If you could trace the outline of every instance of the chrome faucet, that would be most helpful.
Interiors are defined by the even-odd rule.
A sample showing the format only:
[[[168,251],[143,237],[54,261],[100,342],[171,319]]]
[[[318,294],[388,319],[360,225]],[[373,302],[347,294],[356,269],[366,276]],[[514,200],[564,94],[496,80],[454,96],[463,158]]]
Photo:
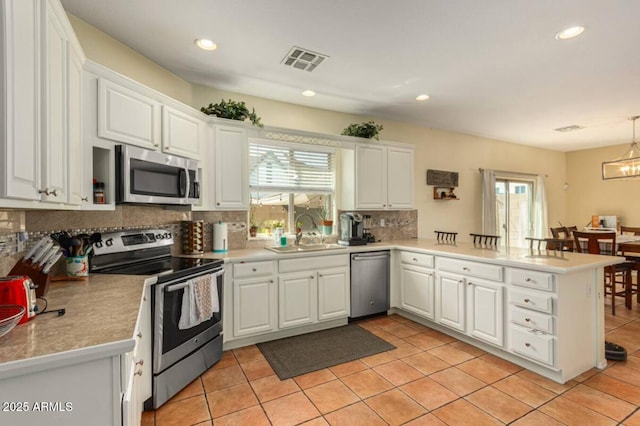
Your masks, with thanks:
[[[320,232],[318,227],[315,221],[312,216],[306,213],[302,213],[296,217],[294,222],[295,224],[296,230],[295,245],[298,246],[302,237],[302,226],[298,227],[298,225],[299,219],[306,216],[310,219],[313,226],[318,232]]]

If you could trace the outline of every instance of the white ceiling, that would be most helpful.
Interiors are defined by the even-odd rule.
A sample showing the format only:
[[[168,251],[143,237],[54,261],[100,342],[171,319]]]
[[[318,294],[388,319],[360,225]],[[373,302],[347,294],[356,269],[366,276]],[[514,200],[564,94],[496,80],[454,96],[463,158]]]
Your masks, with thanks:
[[[558,150],[567,151],[631,142],[632,126],[627,117],[640,114],[640,1],[634,0],[271,0],[227,1],[209,0],[62,0],[65,9],[189,81],[226,90],[320,108],[411,122],[420,125]],[[312,73],[283,66],[281,61],[293,45],[330,56]],[[573,40],[556,41],[556,32],[576,24],[586,27],[585,33]],[[193,44],[195,38],[210,38],[219,45],[215,52],[202,51]],[[552,129],[576,124],[586,128],[575,132],[559,133]],[[415,96],[424,92],[432,96],[428,102],[416,102]],[[318,95],[310,99],[300,95],[304,89],[313,89]]]

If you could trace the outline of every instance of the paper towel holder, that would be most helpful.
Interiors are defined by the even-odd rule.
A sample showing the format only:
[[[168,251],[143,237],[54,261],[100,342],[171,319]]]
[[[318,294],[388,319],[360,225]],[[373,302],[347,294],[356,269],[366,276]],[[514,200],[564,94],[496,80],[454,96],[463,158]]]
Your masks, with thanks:
[[[228,250],[228,231],[227,224],[222,222],[222,220],[217,221],[219,222],[213,224],[213,253],[226,253]]]

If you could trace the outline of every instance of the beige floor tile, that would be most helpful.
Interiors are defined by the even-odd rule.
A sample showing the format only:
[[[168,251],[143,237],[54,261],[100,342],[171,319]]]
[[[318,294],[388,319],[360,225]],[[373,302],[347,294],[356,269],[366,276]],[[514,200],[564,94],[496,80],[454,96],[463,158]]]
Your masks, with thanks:
[[[355,394],[339,380],[335,380],[305,390],[304,392],[322,414],[328,413],[354,403],[360,400],[358,396]]]
[[[423,378],[400,387],[400,389],[428,410],[434,410],[459,398],[460,397],[438,383],[427,377]]]
[[[222,388],[239,384],[247,381],[243,371],[239,365],[218,369],[210,369],[201,376],[205,392],[211,392]]]
[[[293,379],[280,380],[276,375],[272,375],[251,381],[250,384],[261,403],[265,402],[293,393],[298,392],[300,389]]]
[[[232,350],[236,358],[239,363],[243,363],[264,358],[261,352],[256,345],[252,345],[243,347]]]
[[[566,424],[597,426],[601,426],[616,425],[616,421],[570,400],[563,396],[559,396],[539,408],[539,411],[552,417]]]
[[[404,361],[404,362],[426,375],[432,374],[433,373],[450,367],[449,364],[434,356],[426,352],[421,352],[401,359]]]
[[[452,365],[456,365],[472,359],[475,357],[468,353],[455,348],[448,345],[444,345],[446,346],[442,346],[428,350],[427,352],[432,355],[437,357],[446,362]]]
[[[386,380],[374,371],[369,369],[343,378],[340,380],[345,384],[355,393],[361,398],[364,399],[388,390],[393,388],[393,385]]]
[[[478,357],[487,354],[487,352],[481,349],[464,342],[460,341],[456,341],[448,344],[450,345],[450,346],[468,353],[476,357]]]
[[[406,337],[402,340],[422,350],[427,350],[432,349],[446,345],[447,343],[443,341],[431,336],[425,332]]]
[[[640,387],[622,381],[604,374],[599,374],[584,382],[584,384],[598,390],[633,404],[636,405],[640,405]]]
[[[327,426],[330,424],[322,417],[318,417],[300,424],[302,426]]]
[[[441,341],[446,343],[450,343],[458,341],[457,339],[446,334],[433,329],[428,329],[423,332],[426,334]]]
[[[405,394],[397,389],[393,389],[365,400],[366,404],[388,423],[392,425],[400,425],[418,417],[426,413],[425,409],[410,398]]]
[[[369,367],[373,367],[393,361],[397,359],[397,358],[391,355],[387,352],[383,352],[381,353],[362,358],[360,360]]]
[[[560,394],[568,390],[577,385],[577,382],[572,380],[569,381],[564,384],[560,384],[556,382],[539,375],[539,374],[527,370],[523,370],[517,373],[518,376],[530,381],[551,391],[557,394]]]
[[[204,395],[199,395],[190,398],[171,403],[167,403],[162,406],[156,411],[155,422],[156,426],[182,426],[185,424],[193,425],[211,419],[207,406],[207,402]]]
[[[224,351],[221,360],[215,364],[212,368],[213,369],[217,369],[224,368],[236,365],[238,364],[238,362],[232,350],[227,350],[229,351]]]
[[[490,384],[500,380],[510,375],[507,371],[501,369],[479,358],[478,358],[456,365],[459,369],[486,383]]]
[[[141,426],[154,426],[155,424],[155,411],[144,411],[142,414],[141,422]]]
[[[616,420],[621,421],[633,412],[638,407],[634,405],[590,387],[581,384],[564,393],[563,396],[574,402],[590,408],[592,410],[598,412]]]
[[[464,396],[478,390],[486,385],[485,383],[460,370],[455,367],[450,367],[450,368],[437,372],[429,376],[433,380],[460,396]]]
[[[516,373],[523,370],[523,368],[506,360],[502,359],[491,354],[486,354],[479,357],[486,362],[487,362],[512,374]]]
[[[214,391],[206,394],[207,399],[211,415],[214,419],[243,409],[258,405],[258,401],[252,389],[248,383],[240,384]]]
[[[493,387],[486,387],[465,397],[465,399],[494,417],[505,423],[509,423],[523,416],[533,409],[529,405],[525,404]]]
[[[359,360],[353,361],[337,365],[329,368],[330,371],[337,377],[341,377],[349,375],[368,369],[366,365]]]
[[[359,402],[325,415],[325,418],[331,426],[336,426],[382,426],[386,424],[376,413],[363,402]]]
[[[399,338],[405,338],[409,336],[415,335],[419,333],[416,329],[412,328],[405,324],[400,324],[384,328],[385,331],[398,337]]]
[[[204,388],[201,380],[199,376],[197,379],[192,382],[179,392],[173,397],[168,401],[168,403],[177,401],[192,397],[198,395],[204,394]]]
[[[596,375],[600,374],[602,371],[596,368],[592,368],[572,379],[579,383],[581,383]]]
[[[275,373],[270,364],[264,359],[257,359],[255,360],[240,364],[243,371],[244,371],[245,375],[249,381],[268,376],[275,374]]]
[[[387,315],[372,319],[369,321],[374,325],[382,328],[395,326],[401,323],[397,321],[396,320],[397,316],[385,316]]]
[[[260,426],[270,426],[270,423],[266,415],[260,406],[255,406],[238,411],[215,419],[215,426],[239,426],[243,425]]]
[[[360,321],[357,321],[355,324],[367,330],[371,331],[371,330],[379,328],[379,327],[374,324],[369,320],[364,320]]]
[[[640,410],[638,411],[637,411],[631,416],[622,423],[623,425],[628,426],[640,426]]]
[[[392,315],[388,315],[388,317],[401,324],[410,324],[414,323],[413,321],[398,314],[390,314]]]
[[[555,393],[538,385],[518,376],[514,375],[493,384],[492,386],[528,405],[535,408],[549,401],[557,395]]]
[[[603,373],[611,377],[613,377],[636,386],[640,386],[640,370],[636,370],[635,368],[629,367],[623,363],[618,363],[611,368],[607,368]]]
[[[502,423],[493,417],[463,399],[460,399],[434,411],[431,413],[437,417],[445,423],[449,425],[465,425],[482,426],[501,425]]]
[[[538,411],[532,411],[532,412],[512,423],[511,422],[511,426],[564,426],[565,424],[561,422]]]
[[[399,386],[418,379],[424,376],[423,374],[401,360],[395,360],[395,361],[372,368],[384,378],[395,386]]]
[[[408,326],[417,330],[421,332],[432,330],[432,329],[422,324],[417,323],[413,322],[409,322],[411,323],[407,323],[407,327]]]
[[[422,350],[408,343],[402,339],[400,339],[393,342],[393,344],[397,348],[387,352],[391,355],[399,359],[416,354],[422,352]]]
[[[212,420],[208,420],[208,421],[201,422],[194,425],[195,426],[213,426],[213,422]]]
[[[308,398],[302,392],[299,392],[264,403],[263,407],[269,419],[273,425],[284,426],[299,424],[317,417],[321,415]]]
[[[432,414],[426,414],[405,424],[407,426],[446,426],[446,424]]]
[[[335,379],[337,377],[328,369],[324,369],[316,371],[292,378],[298,385],[302,389],[304,389],[318,385]]]
[[[369,330],[368,331],[373,334],[382,339],[390,343],[400,340],[401,339],[397,336],[388,332],[385,329],[377,327]]]

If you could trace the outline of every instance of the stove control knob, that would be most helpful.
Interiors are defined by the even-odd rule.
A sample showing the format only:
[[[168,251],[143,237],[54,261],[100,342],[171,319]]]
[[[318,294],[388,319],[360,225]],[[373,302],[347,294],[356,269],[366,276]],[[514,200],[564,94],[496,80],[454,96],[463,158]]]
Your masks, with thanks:
[[[172,238],[171,237],[171,234],[168,232],[166,232],[163,236],[163,238],[168,239]]]
[[[100,242],[96,242],[95,246],[98,248],[102,248],[103,244],[102,241],[98,241]]]
[[[106,246],[110,247],[111,246],[113,245],[113,238],[110,238],[105,241]]]
[[[162,239],[163,237],[163,235],[161,234],[156,234],[155,237],[157,239]]]

